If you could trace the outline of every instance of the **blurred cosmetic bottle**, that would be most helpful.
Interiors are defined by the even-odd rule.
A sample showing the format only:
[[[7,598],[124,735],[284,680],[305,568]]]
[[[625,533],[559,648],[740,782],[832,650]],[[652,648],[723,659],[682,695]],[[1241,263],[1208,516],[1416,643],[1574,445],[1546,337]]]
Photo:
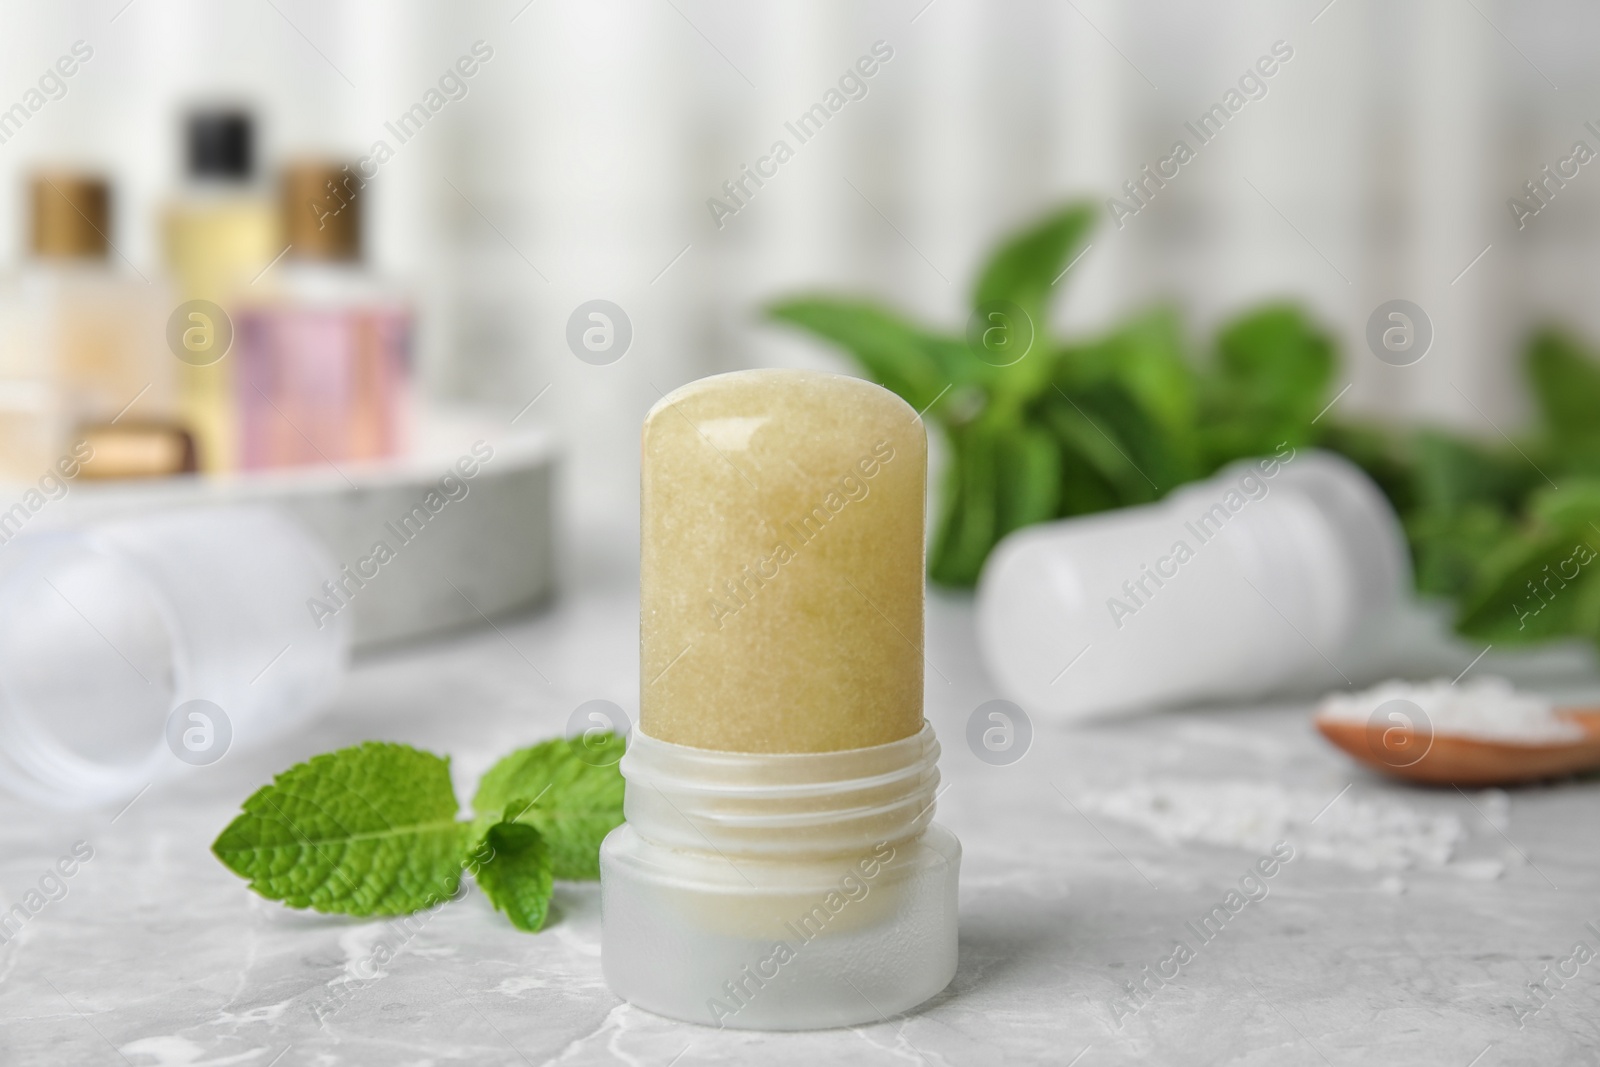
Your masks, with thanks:
[[[383,459],[400,453],[406,444],[413,311],[404,295],[368,271],[362,261],[362,217],[370,187],[351,166],[311,161],[286,167],[282,184],[281,217],[288,249],[273,298],[241,310],[238,323],[238,393],[241,424],[241,465],[248,469]]]
[[[240,109],[199,110],[188,116],[185,128],[185,182],[165,213],[163,234],[167,266],[183,303],[204,301],[216,307],[186,306],[179,330],[178,402],[182,418],[195,437],[201,469],[213,473],[238,467],[238,434],[232,360],[225,359],[233,335],[229,317],[235,314],[242,293],[253,289],[264,292],[272,278],[265,271],[282,249],[277,208],[257,183],[255,132],[252,116]]]
[[[29,187],[29,255],[21,268],[0,285],[0,476],[33,480],[67,454],[92,455],[81,476],[104,478],[162,475],[194,469],[194,443],[175,419],[175,361],[166,350],[164,335],[167,295],[164,288],[113,259],[110,185],[101,177],[78,172],[50,171],[34,174]]]

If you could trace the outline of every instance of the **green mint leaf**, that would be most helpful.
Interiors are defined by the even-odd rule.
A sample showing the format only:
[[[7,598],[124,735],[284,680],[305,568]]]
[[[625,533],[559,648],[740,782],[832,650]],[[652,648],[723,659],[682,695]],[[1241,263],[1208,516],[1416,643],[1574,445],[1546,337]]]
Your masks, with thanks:
[[[974,306],[997,300],[1011,300],[1037,319],[1035,326],[1042,331],[1045,327],[1042,314],[1053,285],[1080,249],[1093,226],[1096,210],[1090,203],[1073,203],[1065,206],[1026,228],[1008,236],[994,252],[980,273],[973,295]]]
[[[226,867],[250,881],[250,888],[264,897],[298,908],[360,916],[405,914],[437,904],[456,893],[470,838],[469,823],[457,822],[458,804],[450,781],[448,759],[401,744],[370,742],[319,756],[286,770],[243,802],[243,810],[213,843],[212,851]]]
[[[1014,425],[1019,413],[1011,410],[1034,400],[1048,390],[1057,368],[1059,354],[1049,340],[1051,304],[1068,265],[1078,256],[1094,223],[1096,209],[1090,204],[1076,203],[1061,207],[1035,223],[1004,238],[980,271],[972,294],[974,313],[991,326],[1005,326],[1007,339],[1032,334],[1031,344],[1024,356],[991,369],[987,376],[991,401]],[[969,331],[969,344],[975,340]]]
[[[1020,425],[1004,429],[996,443],[995,498],[997,539],[1017,529],[1054,518],[1060,495],[1062,468],[1059,450],[1048,432],[1034,426]]]
[[[1490,505],[1473,503],[1451,512],[1429,509],[1414,509],[1405,515],[1405,530],[1412,549],[1416,587],[1422,593],[1452,598],[1471,597],[1490,582],[1499,580],[1499,566],[1495,561],[1508,559],[1526,539],[1514,517]]]
[[[1535,521],[1546,527],[1563,529],[1572,534],[1593,540],[1593,535],[1600,533],[1591,523],[1600,524],[1600,478],[1591,477],[1585,478],[1575,477],[1569,480],[1564,479],[1560,489],[1538,489],[1528,498],[1526,511]]]
[[[921,412],[957,383],[953,376],[974,362],[961,353],[954,360],[945,353],[953,346],[939,341],[891,311],[869,302],[822,297],[786,300],[768,308],[770,318],[794,325],[847,351],[866,372]]]
[[[480,832],[488,820],[498,821],[503,811],[506,819],[537,828],[548,849],[553,877],[565,880],[592,880],[599,877],[598,850],[603,837],[623,821],[623,779],[616,765],[624,749],[624,739],[609,732],[571,739],[561,738],[518,750],[497,762],[482,778],[473,802]]]
[[[1181,320],[1174,308],[1159,306],[1130,317],[1094,343],[1069,345],[1058,362],[1054,389],[1044,394],[1051,404],[1066,396],[1082,406],[1081,396],[1093,394],[1119,397],[1114,403],[1129,410],[1130,416],[1118,447],[1138,449],[1128,456],[1164,489],[1200,475],[1196,441],[1199,380],[1186,354]]]
[[[1039,407],[1062,451],[1072,453],[1115,492],[1110,507],[1146,503],[1159,498],[1163,486],[1156,479],[1170,479],[1169,485],[1185,479],[1171,475],[1175,462],[1163,448],[1161,430],[1123,389],[1109,382],[1054,395]]]
[[[1481,564],[1486,579],[1462,599],[1456,625],[1462,634],[1505,645],[1524,644],[1578,634],[1600,641],[1600,552],[1593,546],[1600,538],[1555,529],[1526,535],[1503,546]]]
[[[951,461],[947,469],[944,511],[929,554],[929,575],[935,582],[954,587],[970,587],[976,583],[984,561],[997,540],[995,466],[997,432],[987,421],[951,431]]]
[[[1312,422],[1325,405],[1336,363],[1335,342],[1301,309],[1291,304],[1269,304],[1242,315],[1225,325],[1217,336],[1215,359],[1202,380],[1200,429],[1210,466],[1219,466],[1234,459],[1273,453],[1282,441],[1296,447],[1308,443],[1314,434]]]
[[[1546,428],[1562,453],[1585,454],[1592,459],[1600,440],[1600,425],[1595,414],[1600,405],[1600,365],[1577,339],[1553,329],[1542,329],[1531,340],[1527,357],[1527,373]]]
[[[528,932],[536,932],[542,927],[547,917],[553,879],[550,851],[541,833],[533,826],[523,822],[503,821],[489,827],[479,852],[483,857],[475,868],[475,880],[495,908],[505,913],[515,927]],[[519,801],[505,811],[508,818],[527,805],[527,801]]]
[[[1497,442],[1488,444],[1454,436],[1436,429],[1422,429],[1415,434],[1413,446],[1418,503],[1427,510],[1451,515],[1478,503],[1486,504],[1510,514],[1520,511],[1529,492],[1546,485],[1535,466],[1531,464],[1527,449],[1507,448]]]

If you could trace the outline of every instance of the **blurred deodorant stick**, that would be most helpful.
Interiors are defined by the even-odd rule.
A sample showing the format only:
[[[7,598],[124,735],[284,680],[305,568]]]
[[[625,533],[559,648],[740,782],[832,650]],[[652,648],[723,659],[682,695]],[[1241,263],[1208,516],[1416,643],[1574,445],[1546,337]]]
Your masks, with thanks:
[[[1006,694],[1038,714],[1083,718],[1163,706],[1256,698],[1283,689],[1339,684],[1361,670],[1363,634],[1390,619],[1410,582],[1409,558],[1400,524],[1381,492],[1357,467],[1331,454],[1284,447],[1274,456],[1237,462],[1208,480],[1181,487],[1161,502],[1027,528],[1001,541],[985,566],[978,590],[978,632],[985,663]]]

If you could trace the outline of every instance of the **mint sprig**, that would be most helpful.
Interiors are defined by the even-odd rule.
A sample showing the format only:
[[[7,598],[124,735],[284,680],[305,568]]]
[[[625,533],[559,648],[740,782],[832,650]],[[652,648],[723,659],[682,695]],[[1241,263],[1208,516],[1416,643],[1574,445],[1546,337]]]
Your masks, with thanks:
[[[473,801],[475,813],[504,813],[499,817],[537,828],[548,844],[555,879],[590,880],[599,878],[598,851],[601,840],[621,821],[623,781],[615,766],[623,751],[623,740],[613,733],[580,739],[559,738],[513,752],[496,763],[481,780]]]
[[[622,822],[623,781],[616,765],[625,743],[609,734],[583,740],[556,739],[516,751],[499,761],[481,780],[474,803],[476,818],[464,821],[450,779],[448,758],[401,744],[370,742],[318,756],[283,772],[244,801],[243,810],[213,843],[212,852],[261,896],[298,908],[356,916],[399,915],[431,907],[457,894],[463,871],[470,871],[493,905],[522,930],[537,931],[546,919],[554,879],[598,879],[598,848],[606,833]]]
[[[512,821],[503,821],[490,826],[483,839],[490,858],[478,868],[475,876],[479,886],[497,910],[503,911],[517,929],[534,933],[541,928],[546,918],[552,890],[553,878],[550,850],[543,835],[531,825]]]

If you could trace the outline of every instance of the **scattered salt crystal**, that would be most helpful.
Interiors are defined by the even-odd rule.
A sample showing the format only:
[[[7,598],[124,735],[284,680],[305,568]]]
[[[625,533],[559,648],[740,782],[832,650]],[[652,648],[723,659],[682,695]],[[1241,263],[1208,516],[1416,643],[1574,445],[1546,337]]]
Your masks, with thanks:
[[[1389,701],[1405,701],[1421,710],[1427,722],[1403,722],[1401,716],[1379,720],[1387,725],[1406,725],[1436,734],[1532,744],[1573,740],[1586,736],[1581,725],[1555,716],[1553,704],[1545,697],[1515,691],[1508,681],[1495,677],[1484,677],[1457,685],[1441,679],[1425,684],[1391,681],[1357,694],[1331,693],[1318,708],[1317,717],[1328,720],[1365,723]]]
[[[1278,841],[1288,840],[1303,855],[1368,871],[1394,871],[1415,868],[1443,868],[1466,835],[1461,821],[1453,814],[1428,814],[1396,801],[1357,798],[1344,793],[1330,805],[1330,795],[1305,789],[1291,789],[1272,782],[1171,780],[1138,782],[1114,789],[1088,793],[1082,805],[1122,822],[1133,824],[1172,844],[1195,841],[1265,853]]]
[[[1503,831],[1509,827],[1510,799],[1509,795],[1505,790],[1498,788],[1488,788],[1477,792],[1474,804],[1477,809],[1494,828]]]

